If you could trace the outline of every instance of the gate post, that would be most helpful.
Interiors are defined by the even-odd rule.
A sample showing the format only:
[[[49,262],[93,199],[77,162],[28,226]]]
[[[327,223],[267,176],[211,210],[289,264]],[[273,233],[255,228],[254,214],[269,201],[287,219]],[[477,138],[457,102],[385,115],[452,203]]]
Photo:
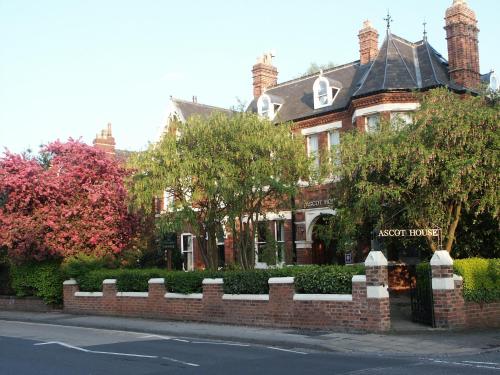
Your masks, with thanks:
[[[440,328],[452,328],[464,326],[463,303],[463,298],[461,288],[456,288],[453,272],[453,260],[446,250],[437,250],[434,254],[430,262],[432,273],[432,286],[435,327]]]
[[[390,309],[388,287],[388,264],[387,260],[381,251],[371,251],[368,255],[365,261],[367,296],[367,320],[368,330],[380,332],[390,330]]]

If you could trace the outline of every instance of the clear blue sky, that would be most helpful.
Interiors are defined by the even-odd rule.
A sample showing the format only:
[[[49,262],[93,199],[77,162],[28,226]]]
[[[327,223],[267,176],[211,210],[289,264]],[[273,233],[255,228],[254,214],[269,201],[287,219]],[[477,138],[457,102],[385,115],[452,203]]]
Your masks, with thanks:
[[[0,0],[0,146],[18,152],[56,139],[79,138],[90,144],[97,132],[111,121],[118,148],[136,150],[143,149],[149,141],[154,141],[159,128],[164,124],[169,96],[188,99],[197,94],[199,102],[226,107],[238,104],[236,98],[248,103],[252,95],[251,68],[259,54],[275,48],[280,82],[290,79],[307,69],[311,62],[343,64],[358,59],[357,33],[365,19],[370,19],[381,35],[380,44],[385,32],[384,17],[389,7],[393,19],[392,33],[416,42],[422,38],[422,22],[426,19],[430,43],[446,57],[447,53],[444,26],[444,12],[453,0],[332,0],[178,1],[156,0]],[[480,59],[482,73],[499,67],[499,26],[500,2],[496,0],[468,0],[469,6],[475,10],[479,21]]]

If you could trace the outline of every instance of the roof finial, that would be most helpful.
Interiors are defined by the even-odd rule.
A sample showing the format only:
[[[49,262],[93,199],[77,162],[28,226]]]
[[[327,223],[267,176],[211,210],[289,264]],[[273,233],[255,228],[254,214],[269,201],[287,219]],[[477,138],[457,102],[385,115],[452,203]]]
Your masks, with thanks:
[[[390,30],[390,26],[393,21],[394,21],[390,14],[389,9],[387,11],[387,16],[383,20],[387,22],[387,28],[388,32]]]
[[[424,18],[424,21],[422,25],[423,25],[423,40],[426,41],[427,41],[427,34],[426,27],[427,23]]]

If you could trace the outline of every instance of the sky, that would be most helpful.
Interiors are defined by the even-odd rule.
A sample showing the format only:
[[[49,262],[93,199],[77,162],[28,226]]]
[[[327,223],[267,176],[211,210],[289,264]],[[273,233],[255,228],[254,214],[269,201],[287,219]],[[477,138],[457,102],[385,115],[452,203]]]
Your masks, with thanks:
[[[384,19],[388,9],[394,21],[391,26],[392,33],[414,42],[422,39],[423,21],[427,23],[428,39],[431,45],[446,57],[447,51],[444,27],[444,13],[453,0],[256,0],[252,1],[194,0],[186,1],[150,0],[0,0],[0,152],[6,148],[15,153],[28,149],[37,150],[39,145],[58,139],[79,138],[90,144],[98,132],[111,122],[118,149],[142,150],[155,141],[166,120],[169,96],[191,101],[193,95],[197,96],[198,102],[228,108],[252,100],[252,66],[261,54],[274,49],[276,57],[272,60],[279,71],[278,82],[289,80],[305,72],[312,62],[343,64],[359,59],[358,32],[364,20],[369,19],[380,34],[379,45],[383,40],[386,28]],[[498,20],[500,5],[499,0],[469,0],[468,4],[476,13],[479,23],[479,41],[481,73],[500,68],[499,27]]]

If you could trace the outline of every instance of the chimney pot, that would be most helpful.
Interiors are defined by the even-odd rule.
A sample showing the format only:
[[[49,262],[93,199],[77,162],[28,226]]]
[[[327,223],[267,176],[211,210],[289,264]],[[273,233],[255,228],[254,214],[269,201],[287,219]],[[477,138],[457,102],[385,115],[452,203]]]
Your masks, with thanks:
[[[266,89],[277,84],[278,72],[276,67],[272,65],[273,52],[268,52],[270,53],[265,53],[257,59],[257,63],[253,66],[252,70],[253,80],[253,88],[254,98],[258,98]]]
[[[378,54],[378,33],[369,20],[365,20],[363,23],[363,28],[359,32],[358,36],[359,40],[360,61],[361,65],[368,63],[374,60]]]

